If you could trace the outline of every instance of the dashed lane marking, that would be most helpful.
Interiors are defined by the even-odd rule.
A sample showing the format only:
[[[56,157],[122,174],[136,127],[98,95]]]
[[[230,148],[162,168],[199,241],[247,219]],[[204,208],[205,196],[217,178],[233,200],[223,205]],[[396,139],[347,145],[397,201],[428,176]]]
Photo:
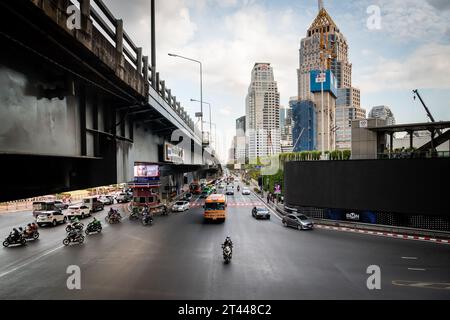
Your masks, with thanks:
[[[433,289],[442,290],[450,290],[450,283],[439,283],[429,282],[411,281],[399,280],[396,280],[392,281],[392,284],[398,286],[403,286],[419,288]]]
[[[422,268],[408,268],[408,270],[413,271],[426,271],[426,269]]]

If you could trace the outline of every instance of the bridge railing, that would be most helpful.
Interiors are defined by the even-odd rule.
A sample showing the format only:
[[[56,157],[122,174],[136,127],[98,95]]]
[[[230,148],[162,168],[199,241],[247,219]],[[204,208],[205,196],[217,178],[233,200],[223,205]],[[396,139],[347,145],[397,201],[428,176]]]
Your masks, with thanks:
[[[187,125],[195,134],[195,127],[194,122],[181,105],[176,99],[171,90],[167,88],[164,80],[160,80],[158,71],[153,74],[154,71],[149,63],[148,57],[143,55],[142,48],[137,46],[123,28],[123,20],[115,18],[113,14],[102,0],[69,0],[74,4],[79,5],[82,16],[83,14],[93,22],[93,26],[105,36],[111,44],[115,46],[116,50],[119,51],[130,64],[145,80],[148,85],[148,90],[155,90],[158,94],[170,107]]]

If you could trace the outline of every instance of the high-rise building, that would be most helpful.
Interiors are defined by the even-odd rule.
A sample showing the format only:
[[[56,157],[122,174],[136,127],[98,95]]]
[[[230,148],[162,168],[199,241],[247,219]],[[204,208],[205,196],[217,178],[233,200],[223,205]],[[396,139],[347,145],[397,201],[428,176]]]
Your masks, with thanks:
[[[247,154],[248,146],[248,145],[246,137],[246,117],[244,116],[239,118],[236,121],[236,136],[235,157],[236,163],[243,164],[247,163],[248,153]]]
[[[246,129],[246,116],[239,117],[241,118],[236,119],[236,130],[237,136],[241,135],[245,135]]]
[[[396,121],[393,113],[389,107],[387,106],[381,105],[383,106],[377,106],[373,107],[369,113],[368,118],[382,119],[385,120],[387,125],[395,125]]]
[[[337,88],[347,88],[352,86],[352,64],[349,62],[348,55],[349,48],[346,39],[324,7],[323,3],[319,2],[319,13],[308,30],[306,37],[301,40],[300,47],[298,78],[298,94],[300,100],[312,100],[310,85],[310,72],[314,70],[325,70],[330,69],[336,78],[337,82]],[[323,63],[331,58],[329,67]]]
[[[248,137],[248,152],[249,160],[253,162],[259,157],[275,155],[280,153],[280,95],[278,91],[277,83],[274,79],[273,69],[269,63],[256,63],[253,68],[251,76],[251,81],[246,99],[246,134]]]
[[[362,119],[366,119],[366,110],[361,108],[360,103],[360,90],[356,88],[352,87],[350,88],[344,88],[338,89],[336,104],[336,125],[335,129],[336,133],[336,150],[342,150],[351,149],[351,135],[352,131],[351,126],[353,120]]]
[[[306,100],[300,101],[290,100],[290,106],[292,110],[293,127],[292,131],[293,147],[293,151],[295,152],[316,150],[317,148],[316,138],[317,116],[316,108],[314,104],[311,100]]]

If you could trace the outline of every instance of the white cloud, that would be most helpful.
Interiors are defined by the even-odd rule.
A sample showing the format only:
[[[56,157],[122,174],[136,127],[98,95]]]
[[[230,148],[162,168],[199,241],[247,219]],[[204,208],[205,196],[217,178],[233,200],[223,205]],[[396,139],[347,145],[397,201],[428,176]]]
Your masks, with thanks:
[[[442,41],[442,34],[449,30],[450,20],[448,12],[438,10],[428,2],[421,0],[379,0],[378,4],[381,8],[382,22],[381,20],[382,31],[389,32],[390,36],[395,39],[404,42],[412,40],[429,41]],[[450,39],[447,37],[447,41]]]
[[[411,90],[417,88],[431,88],[450,89],[450,45],[434,44],[426,44],[418,48],[407,57],[401,60],[379,58],[375,65],[370,66],[365,69],[362,76],[355,75],[355,82],[360,86],[363,93],[380,92],[394,90]]]

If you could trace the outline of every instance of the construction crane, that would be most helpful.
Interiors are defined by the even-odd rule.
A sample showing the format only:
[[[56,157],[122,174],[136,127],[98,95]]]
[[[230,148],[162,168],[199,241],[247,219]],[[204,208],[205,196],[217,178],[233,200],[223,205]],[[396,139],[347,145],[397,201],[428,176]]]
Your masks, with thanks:
[[[414,100],[416,99],[416,95],[418,97],[424,108],[427,114],[427,115],[431,121],[431,122],[435,123],[436,122],[430,111],[424,102],[417,89],[415,90],[413,90],[414,96]],[[440,136],[442,133],[440,129],[436,130],[436,131]]]

